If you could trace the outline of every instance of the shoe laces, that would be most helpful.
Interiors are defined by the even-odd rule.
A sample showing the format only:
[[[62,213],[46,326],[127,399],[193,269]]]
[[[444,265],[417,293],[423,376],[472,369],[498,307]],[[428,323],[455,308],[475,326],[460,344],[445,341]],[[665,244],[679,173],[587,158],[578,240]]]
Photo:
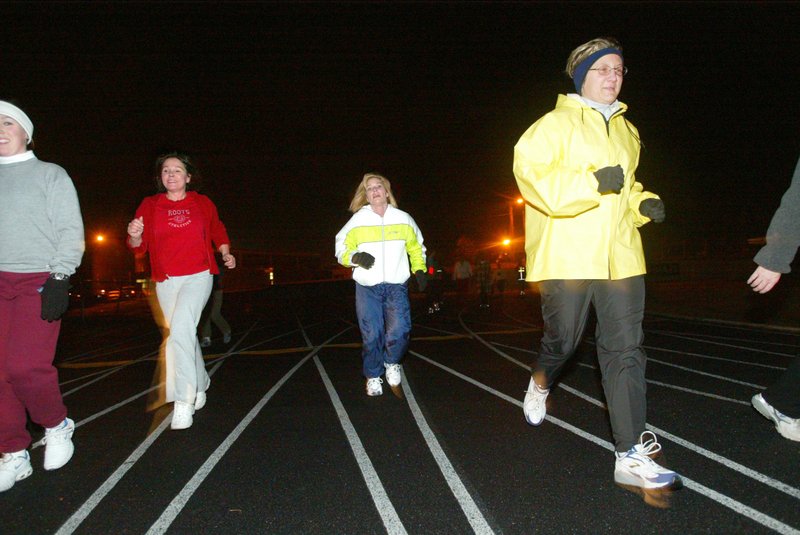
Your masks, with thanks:
[[[636,448],[636,452],[649,458],[662,450],[662,448],[654,433],[650,431],[644,431],[640,436],[640,443]]]
[[[56,444],[61,442],[65,442],[69,440],[69,422],[65,419],[59,426],[52,428],[45,428],[45,435],[42,440],[42,444]]]
[[[534,383],[534,385],[533,389],[526,389],[525,392],[528,393],[534,394],[537,398],[538,399],[549,394],[549,388],[547,389],[541,389],[538,385]]]

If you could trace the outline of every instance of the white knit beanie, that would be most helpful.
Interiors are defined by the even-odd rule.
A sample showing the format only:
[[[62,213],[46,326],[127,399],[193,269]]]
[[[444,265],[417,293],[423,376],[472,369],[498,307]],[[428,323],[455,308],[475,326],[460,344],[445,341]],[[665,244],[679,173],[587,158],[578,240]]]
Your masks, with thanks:
[[[0,101],[0,115],[4,115],[10,117],[20,124],[26,133],[28,137],[27,143],[29,144],[32,141],[34,128],[32,122],[25,112],[16,106],[6,101]]]

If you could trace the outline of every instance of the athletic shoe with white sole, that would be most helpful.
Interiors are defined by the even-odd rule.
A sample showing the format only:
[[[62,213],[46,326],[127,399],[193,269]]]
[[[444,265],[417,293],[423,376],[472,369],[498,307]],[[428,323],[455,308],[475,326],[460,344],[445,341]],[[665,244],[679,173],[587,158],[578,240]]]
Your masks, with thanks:
[[[549,393],[549,389],[541,389],[531,377],[529,385],[524,399],[523,406],[524,413],[526,420],[530,425],[539,426],[543,421],[546,415],[546,400]]]
[[[400,385],[402,379],[401,372],[401,364],[385,364],[385,376],[388,383],[392,387]]]
[[[647,489],[670,488],[676,489],[682,486],[681,478],[677,473],[658,464],[651,458],[661,450],[661,446],[657,441],[655,434],[649,431],[645,431],[640,436],[640,443],[635,445],[626,453],[615,452],[616,459],[614,477],[615,482],[621,485],[645,488]]]
[[[54,470],[62,467],[70,460],[74,452],[74,445],[71,439],[74,433],[75,427],[73,420],[66,418],[60,425],[53,428],[46,428],[43,443],[45,444],[44,465],[44,470]]]
[[[366,391],[368,396],[378,396],[382,395],[383,391],[381,385],[383,381],[381,378],[377,377],[378,378],[368,378],[366,382]]]
[[[189,428],[193,422],[193,416],[194,408],[192,404],[179,401],[174,402],[173,414],[171,424],[171,429],[178,430]]]
[[[2,454],[0,461],[0,492],[6,491],[12,488],[16,482],[24,479],[30,476],[33,471],[30,461],[29,453],[25,449],[17,452]]]
[[[200,342],[200,346],[203,348],[206,348],[211,346],[212,342],[210,337],[203,337]]]
[[[751,402],[754,408],[764,417],[773,421],[778,432],[785,438],[795,441],[800,441],[800,418],[791,418],[785,415],[776,409],[765,400],[761,393],[752,397]]]

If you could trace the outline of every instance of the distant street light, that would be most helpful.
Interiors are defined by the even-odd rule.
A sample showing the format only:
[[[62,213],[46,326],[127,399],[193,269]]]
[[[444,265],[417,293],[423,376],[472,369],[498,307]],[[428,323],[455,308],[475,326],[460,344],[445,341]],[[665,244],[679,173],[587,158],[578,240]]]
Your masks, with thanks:
[[[98,242],[103,242],[105,239],[104,235],[100,234],[98,234],[97,236],[96,234],[95,241]]]

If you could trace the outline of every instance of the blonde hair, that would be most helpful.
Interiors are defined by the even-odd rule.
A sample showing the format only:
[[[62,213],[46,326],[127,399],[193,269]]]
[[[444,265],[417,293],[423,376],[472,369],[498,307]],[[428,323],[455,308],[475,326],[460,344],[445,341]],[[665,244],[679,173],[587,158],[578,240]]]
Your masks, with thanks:
[[[576,68],[587,58],[597,51],[609,48],[615,48],[622,51],[622,47],[616,39],[611,37],[603,37],[594,39],[575,48],[570,54],[567,61],[565,72],[572,79]]]
[[[367,199],[367,184],[370,179],[378,179],[386,191],[388,197],[388,201],[393,207],[397,208],[398,206],[391,189],[391,184],[388,179],[381,175],[373,173],[368,173],[364,175],[362,180],[358,186],[350,203],[349,210],[353,214],[369,203]]]

